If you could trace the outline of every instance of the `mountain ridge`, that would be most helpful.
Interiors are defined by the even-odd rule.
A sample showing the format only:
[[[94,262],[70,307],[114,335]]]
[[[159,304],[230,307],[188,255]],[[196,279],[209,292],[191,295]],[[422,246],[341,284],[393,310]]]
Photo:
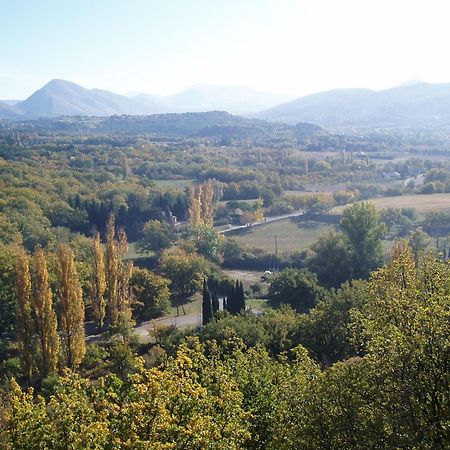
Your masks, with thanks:
[[[261,119],[292,124],[299,122],[311,122],[328,128],[357,127],[400,127],[409,126],[414,127],[443,126],[450,125],[450,83],[436,84],[421,82],[414,82],[378,91],[367,89],[335,89],[305,96],[249,116]]]
[[[70,81],[59,79],[53,79],[24,100],[13,105],[18,117],[22,114],[24,118],[41,117],[74,116],[81,115],[85,116],[136,115],[142,115],[163,113],[202,112],[213,110],[225,110],[234,114],[241,114],[255,112],[269,106],[273,106],[292,97],[284,95],[277,95],[253,90],[249,88],[241,87],[206,85],[198,85],[187,88],[175,95],[166,97],[142,93],[129,96],[125,96],[101,89],[87,89]],[[10,110],[3,106],[0,112],[0,117],[11,118],[16,116]]]

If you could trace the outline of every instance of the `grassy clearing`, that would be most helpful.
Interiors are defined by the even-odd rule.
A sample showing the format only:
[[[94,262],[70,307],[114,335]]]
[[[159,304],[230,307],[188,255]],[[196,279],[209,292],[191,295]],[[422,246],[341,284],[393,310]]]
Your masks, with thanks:
[[[446,193],[441,193],[439,194],[433,194],[427,195],[423,194],[376,198],[368,200],[376,205],[377,208],[381,209],[389,207],[402,208],[414,208],[419,212],[442,211],[450,212],[450,194]],[[331,211],[331,213],[337,215],[341,215],[344,209],[348,207],[349,205],[335,207]]]
[[[196,180],[188,179],[179,179],[175,180],[152,180],[152,184],[153,183],[157,186],[168,188],[184,189],[185,187],[189,187],[195,184]]]
[[[288,219],[258,227],[241,235],[232,236],[242,245],[251,245],[265,250],[271,252],[275,252],[275,236],[277,236],[278,250],[280,254],[307,249],[323,234],[332,229],[332,226],[317,222],[309,222],[295,223]]]
[[[267,299],[255,298],[248,298],[250,299],[246,299],[246,304],[247,308],[251,308],[253,310],[263,312],[272,309]]]
[[[190,300],[184,304],[184,314],[183,309],[180,305],[179,308],[179,315],[188,315],[201,313],[202,309],[202,294],[197,292]],[[173,317],[177,316],[177,309],[176,305],[172,305],[169,312],[165,317]]]

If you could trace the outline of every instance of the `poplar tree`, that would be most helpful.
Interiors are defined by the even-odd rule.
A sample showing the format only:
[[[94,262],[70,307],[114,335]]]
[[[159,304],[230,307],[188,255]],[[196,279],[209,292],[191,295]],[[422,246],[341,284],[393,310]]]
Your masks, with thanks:
[[[188,211],[189,223],[194,226],[200,225],[203,223],[201,217],[201,210],[202,210],[200,197],[197,188],[193,188],[190,190],[189,201],[189,206]]]
[[[119,284],[119,263],[118,246],[115,237],[115,219],[114,214],[111,213],[108,218],[106,233],[106,279],[107,291],[106,314],[107,321],[110,326],[116,323],[118,319],[118,312],[119,294],[118,290]]]
[[[92,247],[93,251],[93,255],[92,274],[90,284],[90,301],[92,309],[94,321],[98,328],[102,328],[104,325],[104,320],[106,312],[105,289],[106,291],[106,280],[103,249],[100,240],[100,234],[96,233],[93,239],[93,243]]]
[[[58,247],[59,291],[59,297],[61,309],[60,324],[62,335],[64,357],[66,366],[72,369],[77,368],[81,362],[85,352],[85,344],[84,321],[85,313],[81,285],[77,273],[72,249],[66,244],[62,244]]]
[[[130,284],[133,266],[132,261],[123,261],[128,249],[128,244],[126,234],[123,228],[116,234],[114,215],[111,214],[108,221],[106,239],[106,256],[107,262],[106,266],[107,298],[107,319],[108,323],[117,333],[121,334],[124,340],[128,340],[131,334],[133,324],[131,307],[132,299]]]
[[[34,357],[33,335],[34,327],[31,311],[31,279],[29,267],[29,259],[23,248],[20,248],[17,256],[15,288],[16,292],[16,331],[18,339],[20,359],[21,359],[23,373],[30,382],[35,362]]]
[[[57,320],[56,315],[53,309],[52,294],[49,286],[47,265],[44,253],[39,247],[35,252],[34,259],[35,285],[32,301],[35,316],[36,328],[39,336],[41,357],[41,369],[44,376],[55,372],[57,367],[59,346],[59,338],[57,330]]]
[[[201,216],[202,222],[205,226],[212,227],[213,225],[214,207],[213,203],[214,191],[212,180],[208,180],[201,184],[199,194],[200,198],[201,210]]]

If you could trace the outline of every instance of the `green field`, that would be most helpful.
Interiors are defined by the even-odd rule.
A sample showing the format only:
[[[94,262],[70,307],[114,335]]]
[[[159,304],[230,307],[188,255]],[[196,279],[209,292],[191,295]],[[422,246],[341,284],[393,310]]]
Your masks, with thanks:
[[[323,234],[332,229],[332,226],[326,224],[315,222],[303,222],[298,224],[288,219],[273,223],[258,227],[244,234],[233,236],[241,245],[250,245],[271,252],[275,252],[275,236],[277,236],[278,251],[280,254],[307,249]]]
[[[446,193],[441,193],[439,194],[433,194],[427,195],[423,194],[417,195],[410,195],[376,198],[368,200],[376,205],[377,208],[381,209],[389,207],[402,208],[414,208],[419,212],[442,211],[450,212],[450,194]],[[344,209],[350,205],[345,205],[336,207],[331,210],[331,214],[341,215]]]
[[[173,180],[152,180],[152,181],[156,186],[160,186],[165,188],[169,188],[184,189],[185,187],[189,187],[195,184],[195,180],[189,179],[175,179]]]

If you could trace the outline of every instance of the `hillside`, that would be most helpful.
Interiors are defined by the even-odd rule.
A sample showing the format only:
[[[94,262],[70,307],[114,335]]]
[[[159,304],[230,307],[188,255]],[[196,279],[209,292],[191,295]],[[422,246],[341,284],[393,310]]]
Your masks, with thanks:
[[[19,117],[22,113],[19,109],[14,106],[8,104],[4,102],[0,102],[0,118],[7,119],[14,119]]]
[[[282,104],[253,115],[262,119],[286,123],[309,122],[317,123],[327,127],[364,127],[368,126],[379,127],[429,127],[450,125],[450,84],[431,84],[419,82],[411,84],[407,84],[380,91],[374,91],[367,89],[338,89],[305,96],[290,102]]]
[[[211,111],[207,112],[154,114],[150,115],[119,115],[104,117],[78,117],[42,118],[17,122],[17,127],[25,130],[31,128],[44,133],[50,131],[62,131],[68,133],[85,133],[89,135],[107,133],[118,133],[130,135],[143,134],[159,137],[176,137],[221,138],[244,139],[248,138],[265,139],[279,138],[291,140],[296,139],[303,139],[308,136],[319,135],[325,136],[329,134],[319,126],[308,124],[299,124],[295,126],[264,121],[259,119],[251,119],[233,115],[223,111]]]
[[[74,83],[63,80],[53,80],[24,100],[15,106],[20,109],[29,116],[85,115],[90,116],[94,115],[101,116],[120,114],[148,114],[153,112],[150,108],[132,99],[106,91],[97,89],[86,89]]]

